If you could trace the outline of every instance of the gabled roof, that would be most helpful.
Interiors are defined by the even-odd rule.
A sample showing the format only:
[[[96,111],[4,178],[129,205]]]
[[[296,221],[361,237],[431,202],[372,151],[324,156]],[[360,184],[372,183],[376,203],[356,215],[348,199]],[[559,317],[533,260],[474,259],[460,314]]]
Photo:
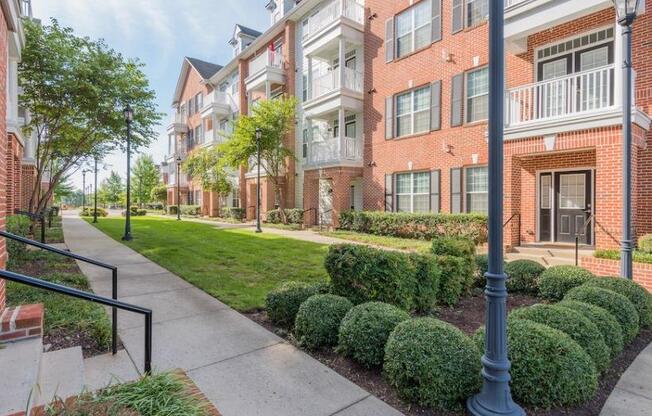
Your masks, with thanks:
[[[248,36],[255,38],[259,37],[262,33],[253,29],[247,27],[239,24],[236,24],[236,30],[238,29],[243,33]]]
[[[194,58],[184,57],[184,58],[173,98],[173,105],[179,101],[187,75],[191,68],[195,69],[202,79],[202,81],[206,82],[214,75],[222,69],[221,65],[216,64]]]

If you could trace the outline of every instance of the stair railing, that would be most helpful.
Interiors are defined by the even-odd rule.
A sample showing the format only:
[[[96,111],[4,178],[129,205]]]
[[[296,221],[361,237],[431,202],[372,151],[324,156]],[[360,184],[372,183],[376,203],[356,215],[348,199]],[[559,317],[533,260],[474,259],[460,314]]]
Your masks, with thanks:
[[[579,266],[579,234],[576,234],[575,239],[575,266]],[[589,225],[592,221],[593,223],[594,215],[592,214],[587,217],[582,227],[582,235],[586,235],[588,228]]]

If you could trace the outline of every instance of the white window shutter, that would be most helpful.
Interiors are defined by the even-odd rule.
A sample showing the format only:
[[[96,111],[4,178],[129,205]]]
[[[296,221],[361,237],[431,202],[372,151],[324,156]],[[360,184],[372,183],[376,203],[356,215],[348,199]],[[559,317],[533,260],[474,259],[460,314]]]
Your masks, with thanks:
[[[386,21],[385,26],[385,54],[386,62],[390,62],[394,60],[395,51],[394,26],[394,17],[392,17]]]

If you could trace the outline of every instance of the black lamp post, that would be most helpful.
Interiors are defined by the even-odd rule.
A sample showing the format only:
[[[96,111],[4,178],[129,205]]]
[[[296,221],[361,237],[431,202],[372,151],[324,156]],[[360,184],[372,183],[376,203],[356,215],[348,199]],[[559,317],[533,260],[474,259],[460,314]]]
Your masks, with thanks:
[[[623,62],[623,140],[623,191],[621,257],[621,278],[633,279],[632,252],[633,248],[632,227],[632,142],[632,130],[631,126],[632,112],[632,26],[636,17],[640,0],[613,0],[615,6],[618,22],[622,28],[624,57]]]
[[[176,161],[176,179],[177,207],[176,212],[177,210],[177,221],[181,220],[180,212],[181,208],[180,193],[180,168],[182,160],[181,156],[177,154]]]
[[[262,130],[258,127],[255,132],[256,143],[257,151],[257,186],[256,215],[256,228],[255,233],[262,233],[260,217],[261,213],[261,176],[260,168],[261,160],[261,148]]]
[[[84,215],[85,206],[86,192],[87,191],[85,179],[86,175],[89,171],[90,170],[85,169],[83,170],[82,171],[83,182],[82,191],[82,215]]]
[[[504,117],[504,77],[505,73],[504,52],[504,0],[489,0],[489,145],[488,190],[489,200],[488,224],[489,238],[489,256],[488,271],[485,275],[487,282],[485,290],[486,303],[485,322],[486,326],[485,341],[485,350],[482,360],[483,386],[481,392],[467,400],[467,408],[472,414],[478,416],[525,416],[524,410],[513,401],[509,385],[510,377],[509,371],[510,367],[507,351],[506,299],[507,293],[505,281],[507,277],[504,271],[503,254],[503,143]]]
[[[98,195],[97,197],[98,189],[97,185],[98,179],[98,172],[97,161],[97,157],[95,157],[94,162],[94,187],[95,191],[94,194],[94,208],[93,219],[93,223],[97,223],[98,222],[97,215],[97,209]]]
[[[131,207],[130,190],[130,168],[131,138],[131,124],[133,121],[133,109],[128,105],[123,111],[125,121],[127,129],[127,169],[126,192],[126,211],[125,232],[122,238],[125,241],[132,241],[131,228],[131,212],[130,205]]]

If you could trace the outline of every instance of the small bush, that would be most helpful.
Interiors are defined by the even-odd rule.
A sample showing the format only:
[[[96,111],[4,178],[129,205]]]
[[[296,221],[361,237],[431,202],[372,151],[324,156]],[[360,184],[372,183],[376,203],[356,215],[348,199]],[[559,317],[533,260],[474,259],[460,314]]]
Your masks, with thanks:
[[[558,306],[571,309],[581,313],[595,324],[600,331],[606,344],[610,351],[610,356],[613,360],[623,349],[623,334],[620,325],[614,316],[606,310],[600,307],[588,303],[568,300],[565,300],[557,304]]]
[[[90,217],[94,216],[94,209],[90,207],[85,207],[81,212],[80,216]],[[107,217],[108,213],[105,209],[101,208],[97,208],[97,216],[100,217]]]
[[[475,255],[475,245],[470,239],[457,237],[440,237],[432,239],[432,252],[436,255],[447,255],[466,258],[473,258]]]
[[[627,344],[635,338],[639,330],[639,317],[635,307],[627,298],[613,291],[591,286],[582,286],[570,290],[564,299],[584,302],[598,306],[606,310],[614,316],[618,321],[622,329],[624,343]]]
[[[573,310],[555,305],[548,305],[538,304],[532,306],[515,310],[509,315],[514,319],[524,319],[529,320],[552,327],[565,333],[578,343],[591,357],[599,373],[603,371],[607,368],[609,363],[610,351],[606,344],[601,332],[595,324],[581,313]]]
[[[286,209],[284,210],[287,220],[289,224],[303,224],[304,220],[304,212],[302,209],[294,208],[292,209]],[[282,221],[280,209],[276,209],[267,212],[266,221],[270,223],[282,223]]]
[[[465,291],[467,282],[467,275],[468,269],[465,259],[459,257],[449,256],[436,256],[437,261],[441,272],[439,291],[438,296],[440,303],[451,306],[457,304],[460,298]]]
[[[231,219],[239,221],[243,221],[245,219],[246,213],[245,209],[243,208],[230,208],[226,207],[221,209],[220,213],[222,217]]]
[[[475,255],[474,261],[475,265],[475,274],[474,287],[483,287],[485,280],[485,274],[488,270],[488,255],[486,254]]]
[[[157,210],[159,211],[164,210],[164,205],[161,203],[147,203],[146,205],[145,203],[145,208],[151,210]]]
[[[646,328],[652,326],[652,306],[650,303],[650,295],[647,290],[631,280],[618,277],[598,277],[588,281],[586,285],[598,287],[605,289],[611,290],[624,296],[634,305],[639,315],[640,322],[640,326]]]
[[[544,266],[532,260],[516,260],[506,264],[505,271],[509,278],[506,283],[508,291],[515,293],[520,293],[532,295],[538,295],[538,277],[546,270]]]
[[[385,346],[390,334],[398,324],[409,319],[410,315],[406,312],[392,305],[380,302],[370,302],[355,306],[347,313],[339,328],[339,342],[338,347],[339,351],[351,357],[364,366],[369,368],[382,365],[385,353]]]
[[[459,406],[460,402],[476,392],[481,385],[480,368],[481,370],[480,353],[471,339],[454,326],[433,318],[417,318],[400,323],[391,334],[386,345],[385,354],[384,372],[389,383],[396,388],[400,396],[412,403],[441,408],[454,408]]]
[[[193,216],[199,216],[201,213],[201,206],[197,205],[181,205],[181,213],[182,215]]]
[[[295,335],[300,345],[310,349],[315,349],[323,347],[333,346],[337,344],[339,327],[343,319],[347,313],[353,306],[349,300],[343,297],[330,294],[319,294],[311,297],[301,304],[297,313],[295,323]]]
[[[652,234],[648,234],[641,236],[638,240],[638,249],[642,252],[648,254],[652,254]]]
[[[598,375],[590,356],[571,338],[564,333],[551,327],[528,320],[509,318],[508,323],[509,358],[512,365],[510,373],[512,378],[511,388],[515,399],[522,404],[534,407],[549,408],[555,406],[566,406],[579,405],[591,399],[596,392]],[[484,350],[484,327],[475,334],[475,339],[479,346]]]
[[[438,261],[434,256],[426,254],[410,254],[410,260],[415,269],[415,291],[413,297],[413,308],[420,312],[428,312],[438,303],[441,280],[441,271]]]
[[[580,267],[562,265],[564,266],[553,266],[542,273],[539,278],[539,290],[542,297],[547,300],[552,301],[560,301],[568,291],[585,283],[595,275]]]
[[[266,310],[270,319],[275,325],[287,328],[291,328],[294,324],[297,313],[301,304],[310,297],[316,294],[320,293],[320,286],[301,282],[290,281],[282,283],[279,287],[268,293],[266,300]]]
[[[178,209],[177,205],[170,205],[167,207],[167,211],[168,215],[177,215],[178,211]]]
[[[633,250],[633,262],[637,263],[652,264],[652,253],[645,252],[640,250]],[[620,251],[616,250],[598,250],[594,253],[594,257],[603,259],[616,260],[620,260]]]
[[[31,221],[29,217],[24,215],[12,215],[6,217],[6,231],[13,234],[23,237],[29,237]],[[24,258],[27,252],[27,248],[25,244],[9,239],[5,239],[6,243],[8,256],[12,261]]]

